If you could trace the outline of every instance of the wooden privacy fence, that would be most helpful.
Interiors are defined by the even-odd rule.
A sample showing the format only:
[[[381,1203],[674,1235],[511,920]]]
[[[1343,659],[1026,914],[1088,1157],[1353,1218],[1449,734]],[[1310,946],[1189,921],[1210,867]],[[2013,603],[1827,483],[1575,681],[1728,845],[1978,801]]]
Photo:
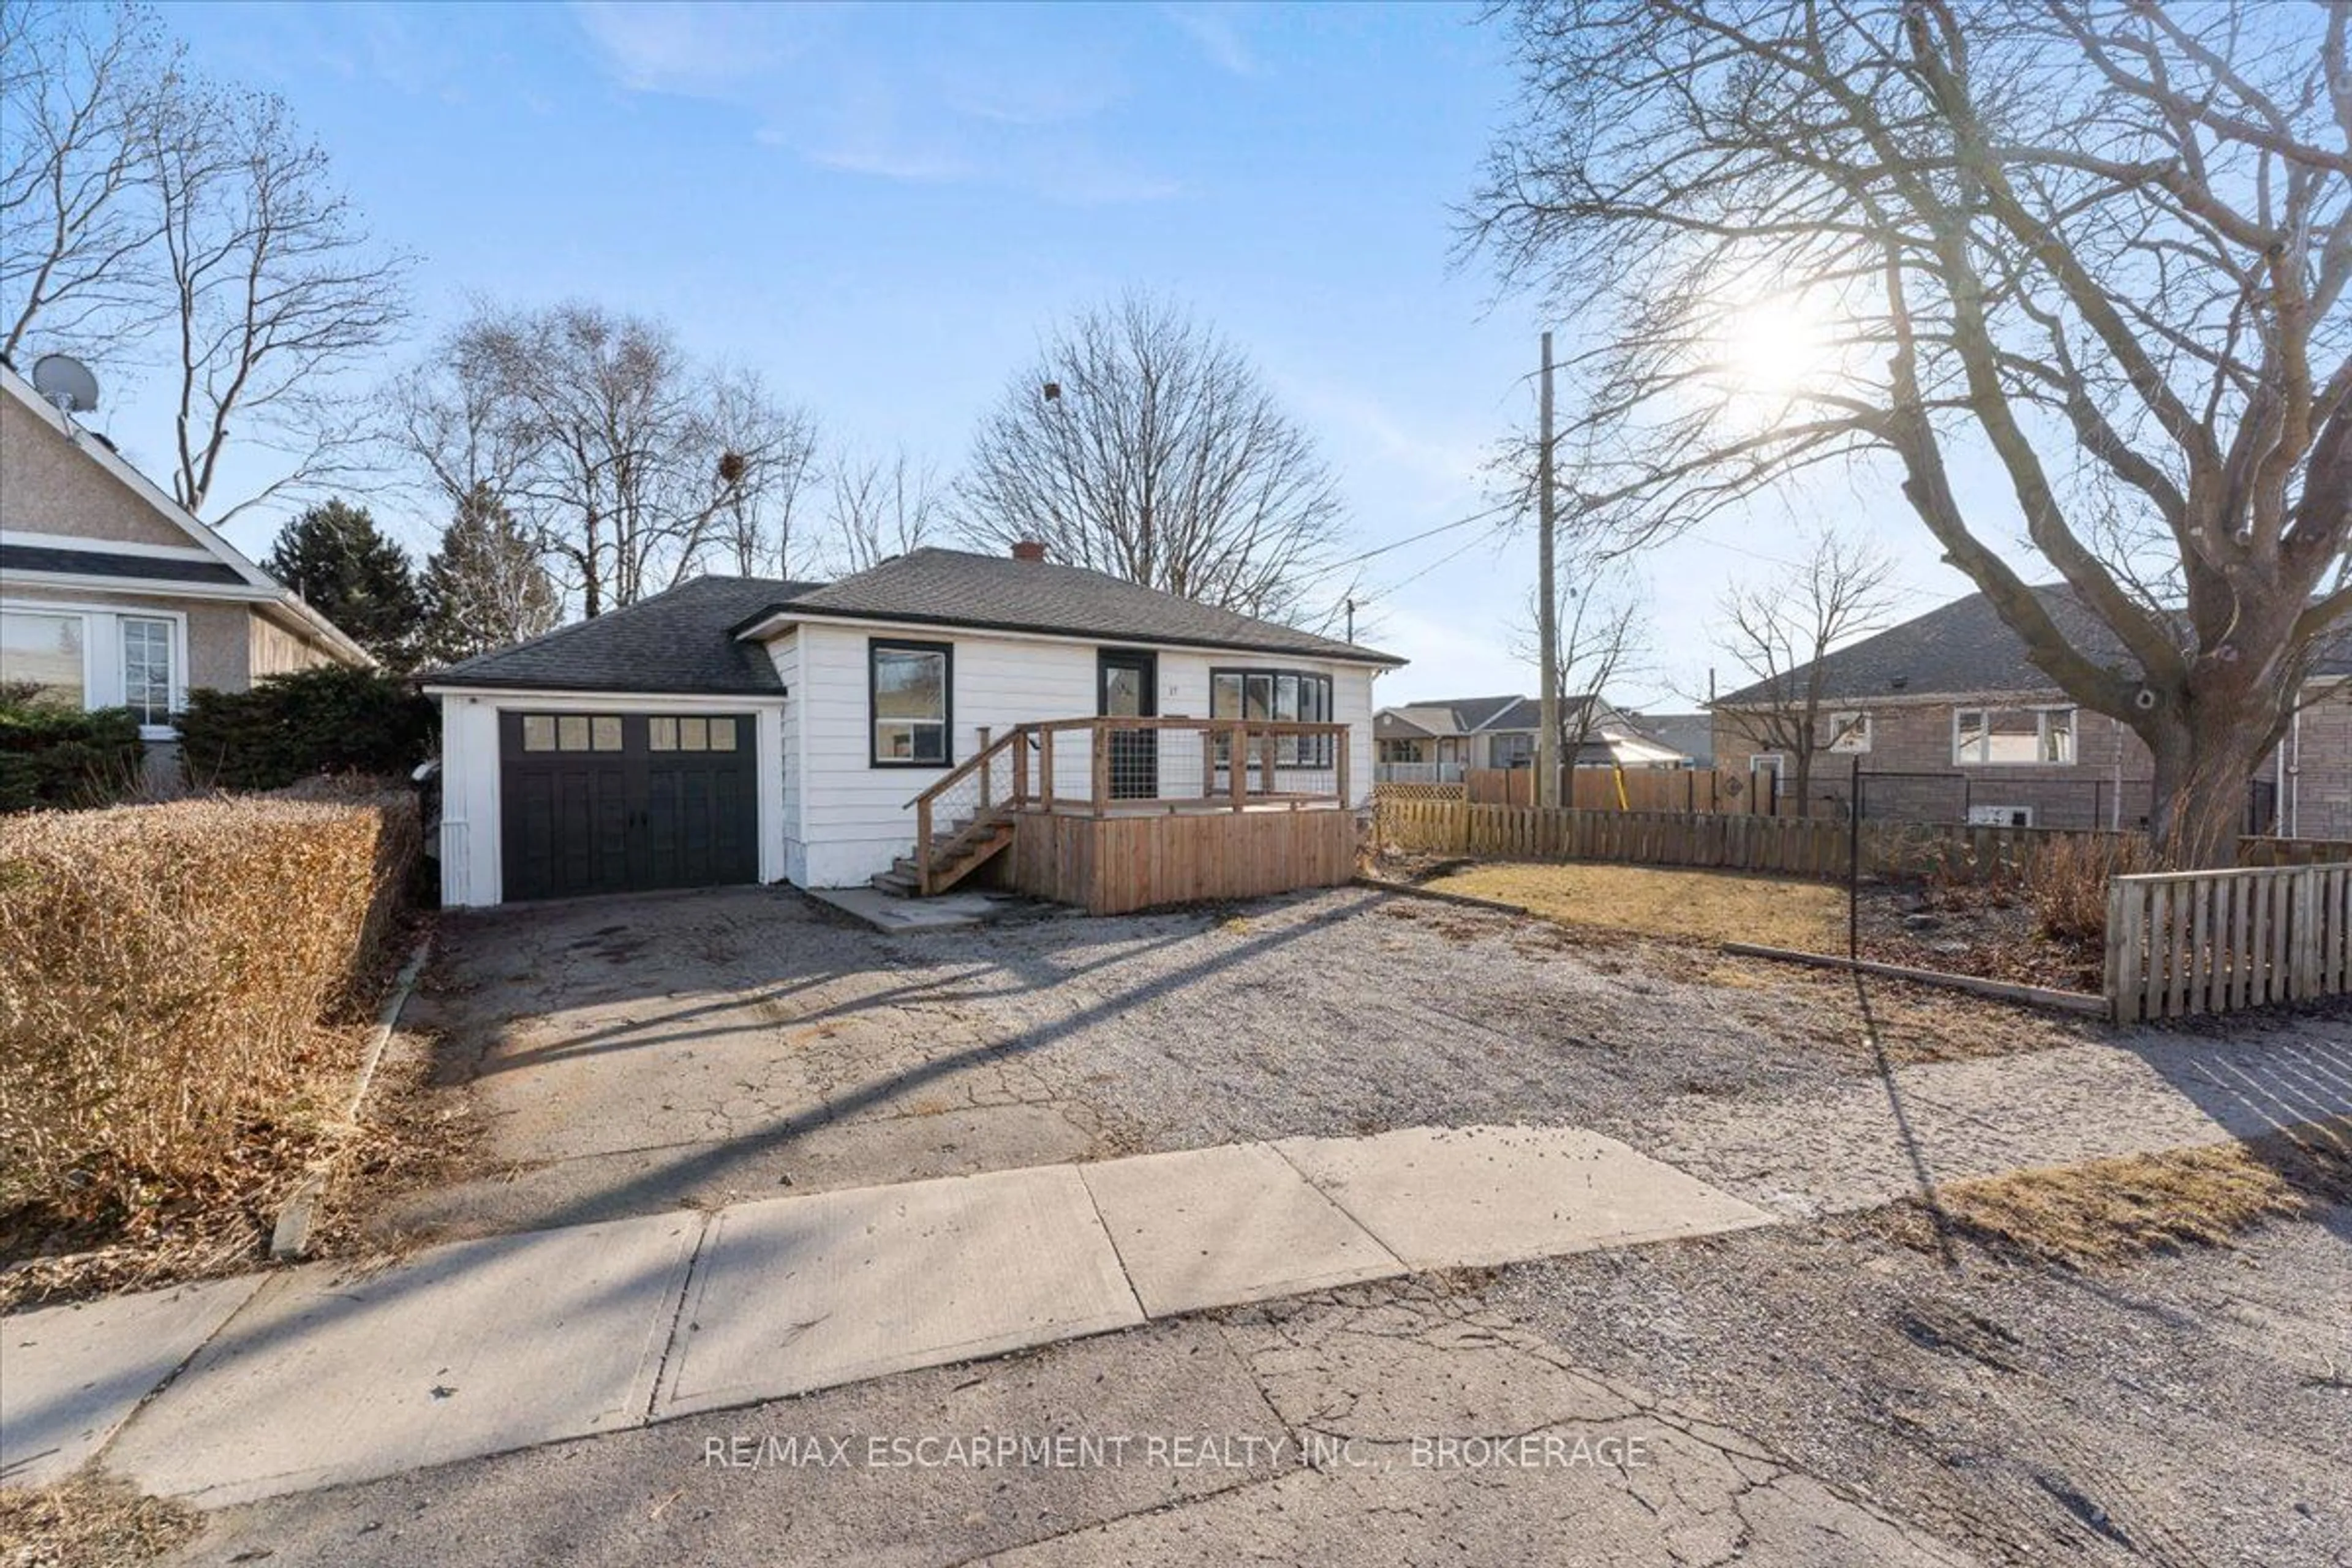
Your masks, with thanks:
[[[1408,853],[1530,859],[1580,859],[1727,869],[1840,879],[1848,872],[1849,824],[1843,820],[1762,816],[1745,814],[1550,809],[1382,798],[1377,803],[1379,841]],[[1864,874],[1912,874],[1934,871],[1966,880],[2017,871],[2034,845],[2058,837],[2107,840],[2122,836],[1981,826],[1864,823],[1861,837]]]
[[[2352,991],[2352,866],[2336,864],[2252,867],[2224,870],[2118,876],[2109,882],[2105,988],[2118,1022],[2229,1011]]]
[[[1714,771],[1692,769],[1627,769],[1585,766],[1563,769],[1565,809],[1658,811],[1712,813],[1748,806],[1745,781],[1735,776],[1727,783]],[[1533,768],[1470,770],[1465,779],[1473,804],[1534,806],[1537,773]]]

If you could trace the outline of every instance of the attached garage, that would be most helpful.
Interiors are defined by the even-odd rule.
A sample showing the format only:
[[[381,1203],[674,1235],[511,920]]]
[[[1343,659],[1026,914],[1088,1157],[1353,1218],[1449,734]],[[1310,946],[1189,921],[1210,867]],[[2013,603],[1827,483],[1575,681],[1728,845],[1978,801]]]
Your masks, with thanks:
[[[753,882],[760,878],[755,713],[501,712],[499,781],[505,897],[519,900]]]

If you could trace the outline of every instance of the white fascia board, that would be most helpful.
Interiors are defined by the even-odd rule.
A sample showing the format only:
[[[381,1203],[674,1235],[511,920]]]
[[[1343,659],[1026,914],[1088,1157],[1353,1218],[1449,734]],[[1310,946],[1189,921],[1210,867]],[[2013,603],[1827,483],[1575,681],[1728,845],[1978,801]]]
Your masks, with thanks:
[[[269,586],[179,582],[174,580],[37,571],[13,570],[0,575],[0,585],[25,585],[100,592],[113,595],[221,600],[258,605],[278,602],[279,593]]]
[[[548,710],[611,710],[618,707],[634,710],[718,712],[782,709],[786,700],[783,693],[702,693],[597,691],[540,688],[492,688],[436,683],[427,679],[421,689],[425,696],[486,701],[499,708],[530,707]]]
[[[99,539],[90,536],[57,534],[16,529],[0,530],[0,542],[37,548],[66,549],[82,552],[132,556],[138,558],[211,563],[217,559],[213,552],[195,546],[162,545],[145,542]]]
[[[970,625],[799,613],[785,608],[736,633],[736,640],[765,643],[803,625],[867,633],[877,636],[936,641],[958,637],[1093,647],[1134,647],[1171,653],[1301,661],[1378,671],[1402,667],[1403,661],[1188,641],[1170,641],[1141,635],[1123,637],[1075,633],[1046,633]]]

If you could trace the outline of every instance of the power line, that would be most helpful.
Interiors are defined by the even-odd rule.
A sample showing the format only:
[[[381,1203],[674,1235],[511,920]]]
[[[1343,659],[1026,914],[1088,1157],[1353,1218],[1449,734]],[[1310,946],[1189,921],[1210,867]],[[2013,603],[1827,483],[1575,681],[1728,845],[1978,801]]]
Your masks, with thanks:
[[[1494,519],[1519,509],[1516,500],[1497,504],[1479,511],[1331,563],[1331,569],[1352,565],[1457,529]]]

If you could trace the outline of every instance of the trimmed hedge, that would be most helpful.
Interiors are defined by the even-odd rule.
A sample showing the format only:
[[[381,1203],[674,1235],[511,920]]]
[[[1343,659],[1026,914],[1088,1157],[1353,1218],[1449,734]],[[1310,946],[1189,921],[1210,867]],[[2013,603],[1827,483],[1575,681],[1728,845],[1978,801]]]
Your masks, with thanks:
[[[404,791],[350,801],[220,798],[0,819],[0,1215],[33,1209],[64,1220],[94,1220],[209,1184],[234,1181],[241,1128],[283,1115],[309,1085],[341,1068],[320,1022],[352,992],[388,931],[421,838],[415,797]]]
[[[272,790],[320,773],[406,775],[429,754],[436,720],[436,706],[399,679],[373,670],[327,667],[263,679],[242,694],[203,689],[193,692],[179,722],[183,774],[194,789]]]
[[[126,708],[83,711],[0,700],[0,812],[19,812],[45,808],[74,809],[109,805],[134,796],[142,787],[143,746],[135,716]]]

